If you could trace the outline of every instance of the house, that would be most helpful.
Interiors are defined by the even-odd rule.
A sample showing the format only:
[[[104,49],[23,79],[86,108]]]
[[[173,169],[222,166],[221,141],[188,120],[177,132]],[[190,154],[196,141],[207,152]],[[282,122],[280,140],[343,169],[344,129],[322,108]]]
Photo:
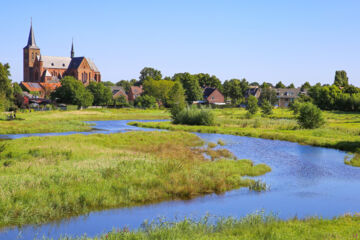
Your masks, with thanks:
[[[217,88],[205,87],[203,93],[203,98],[205,102],[212,104],[225,104],[224,96],[223,95]]]
[[[143,93],[143,91],[142,86],[131,86],[130,90],[128,94],[128,101],[133,101]]]
[[[289,104],[294,102],[296,98],[297,98],[300,96],[301,92],[300,88],[278,88],[276,89],[275,89],[278,100],[278,106],[281,107],[285,107],[285,108],[289,106]]]
[[[29,82],[21,82],[20,85],[21,88],[26,91],[30,93],[36,94],[38,96],[42,98],[47,98],[49,97],[51,92],[55,90],[57,87],[61,86],[60,82],[55,83]]]
[[[245,93],[245,98],[247,99],[250,95],[251,97],[251,95],[256,97],[258,99],[260,98],[261,92],[261,88],[258,86],[249,86],[249,87]]]
[[[124,96],[126,100],[128,100],[128,96],[123,88],[124,87],[118,86],[111,86],[110,88],[112,92],[113,98],[114,99],[115,99],[121,96]]]

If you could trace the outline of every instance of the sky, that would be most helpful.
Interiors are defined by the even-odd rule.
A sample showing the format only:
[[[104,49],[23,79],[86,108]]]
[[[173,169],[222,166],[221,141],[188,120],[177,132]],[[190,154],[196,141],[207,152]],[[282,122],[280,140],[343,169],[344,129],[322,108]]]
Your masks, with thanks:
[[[0,62],[11,64],[12,81],[21,82],[23,77],[22,49],[27,43],[31,17],[37,45],[41,48],[41,55],[54,56],[70,56],[71,39],[74,38],[75,56],[87,56],[93,60],[101,72],[103,81],[115,82],[139,77],[139,73],[143,67],[153,67],[160,70],[165,77],[179,72],[206,73],[217,76],[222,81],[233,78],[246,78],[249,82],[294,83],[297,87],[307,80],[312,84],[319,82],[324,84],[333,82],[336,70],[347,70],[350,83],[360,86],[360,0],[300,0],[296,1],[282,0],[167,0],[129,0],[107,1],[78,0],[47,1],[43,0],[31,1],[12,0],[2,2],[0,6]]]

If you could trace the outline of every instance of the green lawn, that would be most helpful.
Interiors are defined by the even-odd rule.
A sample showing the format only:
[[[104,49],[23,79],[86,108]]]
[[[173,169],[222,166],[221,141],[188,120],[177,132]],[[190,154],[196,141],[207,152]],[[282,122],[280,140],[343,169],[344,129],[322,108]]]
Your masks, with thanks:
[[[326,120],[326,124],[322,127],[317,129],[300,129],[295,118],[290,110],[282,109],[275,109],[273,115],[269,118],[264,118],[257,114],[252,120],[245,117],[246,111],[243,109],[229,109],[217,110],[215,111],[217,121],[215,126],[200,126],[176,125],[169,122],[164,122],[130,123],[133,125],[144,127],[195,132],[228,134],[261,138],[282,140],[296,142],[303,144],[333,148],[351,152],[360,152],[360,114],[354,113],[332,112],[324,112],[324,116]],[[356,166],[360,166],[360,161],[357,157],[346,163]]]
[[[75,215],[85,214],[91,211],[120,207],[125,207],[173,199],[186,199],[209,193],[220,193],[233,189],[252,186],[255,182],[245,177],[262,175],[271,170],[268,166],[261,164],[256,166],[249,160],[243,160],[223,159],[221,152],[214,161],[206,160],[203,156],[202,151],[192,148],[196,146],[200,146],[204,143],[194,134],[183,132],[130,132],[107,135],[100,134],[88,135],[78,135],[47,137],[32,137],[0,142],[0,147],[5,144],[5,148],[0,155],[0,227],[37,223],[42,223]]]
[[[77,131],[86,131],[91,130],[91,126],[83,121],[110,120],[121,120],[144,119],[165,119],[169,118],[169,114],[167,110],[153,110],[131,109],[88,109],[90,110],[72,111],[49,111],[25,113],[17,112],[17,120],[11,121],[5,121],[6,117],[5,114],[0,114],[0,134],[36,133],[58,132]]]
[[[238,220],[230,218],[217,219],[217,224],[209,224],[207,217],[199,221],[186,220],[176,223],[170,223],[165,221],[154,224],[148,224],[138,231],[130,232],[126,229],[120,229],[93,239],[112,240],[202,240],[230,240],[234,239],[249,240],[340,240],[356,240],[360,239],[360,216],[347,216],[336,218],[330,220],[326,219],[312,218],[304,220],[293,219],[286,221],[282,221],[270,216],[264,216],[261,214],[254,214]],[[83,239],[90,239],[85,237]],[[75,239],[80,240],[80,238]]]

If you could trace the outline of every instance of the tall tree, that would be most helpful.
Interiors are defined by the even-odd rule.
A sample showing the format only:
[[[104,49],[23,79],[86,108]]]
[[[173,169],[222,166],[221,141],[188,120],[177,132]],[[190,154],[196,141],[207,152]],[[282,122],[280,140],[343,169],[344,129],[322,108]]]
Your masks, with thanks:
[[[125,80],[121,80],[115,84],[117,85],[115,86],[121,86],[125,91],[127,94],[130,90],[131,86],[135,85],[134,84],[134,82],[132,82]],[[136,80],[135,81],[136,83]]]
[[[261,89],[260,101],[262,104],[265,100],[266,101],[270,102],[270,104],[275,105],[278,101],[276,93],[276,91],[266,84],[263,84],[263,87]]]
[[[82,107],[86,107],[90,106],[93,102],[94,98],[91,92],[85,88],[83,84],[79,81],[73,77],[69,76],[67,76],[62,79],[61,80],[61,86],[56,89],[51,95],[52,99],[57,100],[63,103],[76,105],[80,108]]]
[[[171,114],[173,119],[175,119],[177,114],[181,111],[186,107],[185,94],[185,92],[183,88],[181,83],[178,81],[176,81],[171,89],[169,93],[169,104],[171,108]]]
[[[174,85],[174,82],[170,80],[158,80],[158,81],[151,79],[153,78],[149,78],[143,82],[143,90],[145,95],[149,95],[155,97],[156,99],[157,100],[162,102],[165,106],[169,106],[168,102],[169,96],[169,92]]]
[[[301,91],[309,90],[311,87],[310,83],[308,81],[304,83],[301,87]]]
[[[286,88],[290,89],[295,88],[295,85],[292,83]]]
[[[190,102],[193,101],[202,100],[203,98],[203,92],[199,84],[197,77],[186,72],[187,73],[178,73],[173,76],[173,81],[180,81],[182,84],[185,91],[186,99],[186,100]]]
[[[198,77],[199,85],[204,88],[205,87],[211,87],[216,88],[221,92],[223,91],[221,81],[214,75],[210,76],[209,74],[199,73],[200,74],[196,74],[197,79]]]
[[[347,87],[349,85],[348,80],[347,74],[346,71],[342,70],[340,71],[336,71],[335,76],[334,85],[338,86],[339,87]]]
[[[90,91],[94,97],[93,104],[97,106],[103,106],[108,105],[112,103],[112,93],[109,87],[105,86],[102,82],[96,83],[98,82],[92,82],[85,88]]]
[[[13,97],[13,88],[12,88],[10,76],[11,76],[10,71],[10,67],[8,63],[4,64],[0,63],[0,94],[4,95],[8,100],[12,99]]]
[[[251,116],[255,114],[258,110],[258,101],[256,97],[251,95],[248,97],[246,109],[248,110],[248,115]]]
[[[139,85],[142,85],[144,81],[148,78],[152,78],[154,80],[158,80],[162,79],[162,76],[161,71],[155,69],[150,67],[146,67],[141,70],[139,80]]]
[[[275,88],[286,88],[286,87],[280,80],[275,86]]]
[[[246,79],[238,80],[240,79],[233,79],[229,80],[226,80],[223,85],[225,98],[226,97],[232,98],[231,99],[232,104],[236,104],[240,102],[243,98],[245,93],[248,88],[248,81],[247,83]]]

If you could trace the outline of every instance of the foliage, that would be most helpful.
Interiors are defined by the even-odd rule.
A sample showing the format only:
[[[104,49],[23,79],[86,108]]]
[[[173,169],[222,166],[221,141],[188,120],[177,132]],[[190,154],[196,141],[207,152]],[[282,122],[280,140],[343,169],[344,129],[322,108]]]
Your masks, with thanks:
[[[93,99],[93,105],[98,106],[105,106],[111,104],[112,100],[112,93],[110,88],[106,86],[101,82],[97,83],[98,82],[90,82],[90,84],[85,88],[90,91],[94,98]]]
[[[121,80],[115,84],[117,85],[115,86],[119,86],[123,87],[123,88],[127,94],[130,90],[131,86],[133,86],[134,82],[133,80],[133,82],[132,82],[125,80]],[[136,81],[135,79],[135,83]]]
[[[280,80],[275,86],[275,88],[286,88],[286,87]]]
[[[267,116],[272,115],[273,111],[273,107],[269,101],[265,100],[263,100],[261,104],[262,114],[263,116]]]
[[[162,76],[161,71],[155,69],[150,67],[146,67],[141,70],[139,80],[139,85],[142,85],[143,83],[146,79],[150,78],[154,80],[158,80],[162,79]]]
[[[251,95],[248,97],[246,109],[248,110],[249,115],[253,115],[257,113],[258,109],[258,101],[256,97]]]
[[[302,103],[299,108],[299,114],[297,118],[299,124],[302,128],[311,129],[317,128],[321,126],[325,123],[322,114],[321,110],[316,106],[313,104],[309,102],[305,103]]]
[[[13,88],[12,88],[10,76],[11,76],[10,71],[10,67],[8,63],[4,64],[0,63],[0,94],[2,94],[9,100],[11,100],[13,96]]]
[[[175,119],[177,114],[180,112],[186,107],[185,94],[184,90],[180,82],[176,81],[174,85],[171,89],[169,93],[169,102],[168,100],[169,105],[171,108],[170,112],[173,120]]]
[[[173,76],[172,80],[181,82],[185,91],[186,99],[189,102],[195,101],[204,99],[203,98],[203,92],[199,84],[198,80],[196,76],[186,72],[187,73],[178,73]]]
[[[304,83],[301,87],[301,91],[304,91],[310,89],[311,87],[310,83],[308,81]]]
[[[109,81],[102,82],[103,85],[107,87],[115,86],[115,83],[114,83],[110,81]]]
[[[202,88],[209,87],[217,88],[220,92],[223,92],[223,87],[220,80],[214,75],[210,76],[209,74],[201,73],[197,74],[196,75],[196,76],[198,80],[199,84]]]
[[[113,100],[114,107],[115,106],[120,106],[122,107],[129,106],[129,104],[125,96],[121,95],[119,96]]]
[[[148,79],[144,81],[143,86],[144,95],[147,95],[152,96],[163,104],[168,107],[169,105],[169,97],[170,97],[169,93],[171,89],[174,85],[175,84],[173,81],[169,80],[153,80],[152,78],[148,78]]]
[[[346,71],[342,70],[340,71],[336,71],[335,75],[334,84],[335,85],[338,87],[347,87],[349,85],[348,80],[347,74]]]
[[[22,94],[22,90],[18,83],[13,83],[13,92],[14,96],[16,96]]]
[[[58,102],[77,105],[79,107],[85,107],[90,106],[93,102],[94,98],[91,92],[87,90],[81,82],[70,76],[67,76],[62,79],[61,80],[61,86],[56,89],[51,95],[52,99],[57,99]]]
[[[276,96],[276,91],[272,88],[271,88],[267,85],[266,85],[261,88],[260,102],[266,101],[270,102],[271,105],[274,105],[278,103],[277,94]]]
[[[238,80],[240,79],[233,79],[229,80],[226,80],[223,85],[224,91],[224,95],[227,99],[229,97],[231,100],[232,104],[235,104],[240,103],[244,96],[248,88],[248,81],[247,83],[246,79]]]
[[[136,98],[134,104],[136,107],[143,108],[157,108],[158,106],[158,105],[155,98],[152,96],[147,95],[143,95]]]
[[[176,124],[197,125],[210,126],[214,125],[215,121],[215,118],[213,113],[210,109],[202,108],[198,108],[195,106],[191,106],[193,107],[189,107],[185,108],[173,117],[173,123]]]
[[[292,82],[287,88],[291,89],[295,88],[295,86]]]
[[[1,202],[0,207],[0,227],[22,225],[32,223],[42,223],[71,216],[86,214],[91,211],[119,207],[125,207],[174,199],[187,199],[204,194],[215,193],[222,193],[229,190],[242,187],[248,187],[254,180],[244,177],[261,175],[271,171],[269,167],[263,164],[255,165],[250,160],[238,160],[224,159],[213,162],[206,160],[202,154],[192,149],[203,144],[201,140],[194,134],[181,132],[134,132],[129,133],[58,136],[42,138],[35,137],[12,140],[1,154],[0,171]]]
[[[94,240],[153,240],[157,239],[166,240],[188,240],[192,239],[207,240],[241,239],[252,240],[324,240],[331,240],[341,239],[358,240],[360,235],[359,227],[360,223],[360,217],[355,215],[354,216],[348,215],[331,219],[317,218],[311,218],[301,219],[295,218],[284,221],[273,215],[265,215],[264,212],[258,212],[239,219],[228,217],[222,217],[206,216],[200,219],[191,219],[186,218],[180,222],[161,219],[151,222],[145,222],[140,230],[132,231],[125,229],[115,230],[105,235],[94,238]],[[74,239],[64,238],[60,240],[78,240],[85,239],[85,237]]]

